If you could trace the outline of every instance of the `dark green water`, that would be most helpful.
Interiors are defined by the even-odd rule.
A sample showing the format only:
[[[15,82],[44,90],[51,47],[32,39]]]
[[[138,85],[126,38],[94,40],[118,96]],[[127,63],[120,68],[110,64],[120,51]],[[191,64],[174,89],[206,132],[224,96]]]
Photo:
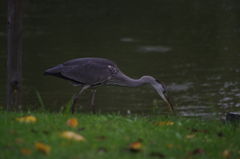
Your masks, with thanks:
[[[240,2],[233,0],[223,0],[219,1],[213,0],[173,1],[154,0],[150,1],[100,1],[96,0],[92,1],[58,1],[54,0],[48,1],[42,1],[24,0],[23,6],[23,107],[40,107],[35,90],[39,91],[46,106],[58,110],[67,103],[72,96],[79,92],[81,88],[73,87],[66,81],[52,77],[41,76],[45,70],[60,63],[76,58],[87,57],[102,57],[114,61],[125,74],[133,78],[139,78],[144,75],[150,75],[163,82],[167,86],[169,96],[176,110],[187,116],[209,116],[213,115],[222,116],[231,111],[240,112]],[[150,113],[153,107],[153,101],[157,99],[158,113],[165,114],[170,113],[166,104],[151,86],[146,85],[138,88],[112,87],[100,87],[97,91],[95,102],[97,109],[103,112],[115,112],[120,111],[124,113],[128,110],[134,113]],[[6,18],[7,6],[6,2],[0,2],[1,6],[0,15],[1,20],[0,29],[0,106],[6,107],[6,71],[7,37]],[[82,111],[90,111],[91,90],[84,92],[77,102],[77,108],[81,107]]]

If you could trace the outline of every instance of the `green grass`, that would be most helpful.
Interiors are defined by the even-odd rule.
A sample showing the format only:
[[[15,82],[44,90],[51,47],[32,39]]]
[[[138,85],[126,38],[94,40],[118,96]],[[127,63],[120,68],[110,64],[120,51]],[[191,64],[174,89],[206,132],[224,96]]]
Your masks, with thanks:
[[[40,111],[45,112],[46,112],[45,106],[41,96],[39,92],[36,90],[35,90],[37,97],[40,103],[41,107]]]
[[[36,159],[40,158],[65,159],[77,159],[81,158],[88,159],[99,159],[103,158],[110,159],[117,159],[132,158],[136,159],[147,158],[165,158],[169,159],[202,158],[216,159],[223,158],[240,158],[240,124],[235,125],[214,119],[210,120],[202,120],[199,118],[173,117],[166,117],[154,115],[150,116],[143,116],[137,115],[127,116],[123,116],[119,114],[98,114],[94,115],[81,113],[73,115],[67,115],[64,113],[52,113],[34,112],[30,114],[24,113],[19,113],[0,111],[0,131],[1,135],[0,146],[0,158],[8,159],[17,158],[32,158]],[[80,142],[62,138],[59,134],[64,131],[72,131],[83,136],[87,140]],[[41,153],[35,147],[35,142],[40,142],[51,146],[51,152],[48,154]],[[34,115],[38,120],[34,123],[21,123],[15,119],[27,115]],[[131,152],[128,145],[140,139],[142,142],[142,150],[138,152]],[[75,128],[69,127],[66,123],[69,118],[76,118],[78,121],[78,126]],[[155,123],[162,121],[172,121],[174,125],[155,125]],[[21,153],[21,149],[27,149],[31,151],[31,154],[25,155]],[[225,156],[222,155],[225,150]]]

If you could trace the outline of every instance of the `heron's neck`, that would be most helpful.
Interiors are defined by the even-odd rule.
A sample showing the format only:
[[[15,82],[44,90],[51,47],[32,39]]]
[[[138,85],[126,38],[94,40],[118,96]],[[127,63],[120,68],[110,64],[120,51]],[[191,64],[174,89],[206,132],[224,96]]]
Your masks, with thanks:
[[[156,81],[153,77],[149,76],[144,76],[139,79],[133,79],[126,76],[124,76],[126,77],[121,80],[121,85],[123,86],[132,87],[136,87],[141,86],[145,84],[149,84],[154,85],[154,84]]]

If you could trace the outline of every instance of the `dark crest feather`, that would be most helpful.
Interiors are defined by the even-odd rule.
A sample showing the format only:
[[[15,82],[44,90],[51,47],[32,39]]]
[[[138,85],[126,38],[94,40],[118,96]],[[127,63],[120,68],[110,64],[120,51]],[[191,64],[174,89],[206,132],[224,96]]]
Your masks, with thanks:
[[[158,82],[161,86],[162,84],[163,89],[164,89],[163,93],[166,93],[166,86],[161,82],[156,79],[155,78],[156,82]]]

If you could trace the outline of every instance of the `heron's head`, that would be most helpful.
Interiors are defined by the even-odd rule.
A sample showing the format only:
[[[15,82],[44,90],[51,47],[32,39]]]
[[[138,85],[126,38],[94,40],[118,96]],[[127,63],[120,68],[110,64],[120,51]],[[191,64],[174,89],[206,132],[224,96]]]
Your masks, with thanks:
[[[157,91],[159,94],[168,105],[170,109],[170,110],[174,111],[174,109],[167,95],[167,93],[165,85],[161,82],[157,80],[156,81],[155,85],[154,83],[153,86]]]

